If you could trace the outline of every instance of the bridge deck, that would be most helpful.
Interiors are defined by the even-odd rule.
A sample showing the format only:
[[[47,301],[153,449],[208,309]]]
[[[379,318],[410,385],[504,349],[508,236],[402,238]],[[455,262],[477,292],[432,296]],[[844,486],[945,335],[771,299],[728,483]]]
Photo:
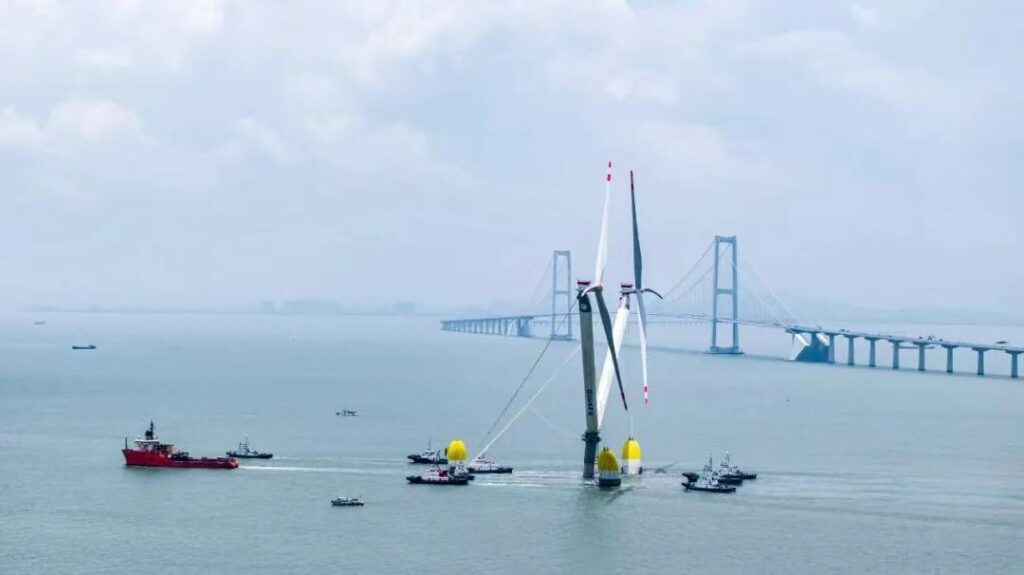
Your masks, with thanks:
[[[1005,344],[974,342],[928,337],[916,337],[887,333],[827,328],[820,326],[786,325],[771,321],[719,318],[720,323],[745,325],[781,329],[792,334],[819,334],[835,337],[857,338],[918,346],[940,346],[946,348],[968,348],[979,352],[994,351],[1002,351],[1012,355],[1024,354],[1024,347]],[[472,333],[485,333],[503,335],[517,335],[523,337],[531,337],[534,333],[524,324],[537,323],[550,323],[556,319],[560,321],[567,315],[576,317],[577,313],[554,315],[546,314],[499,316],[481,318],[442,320],[442,330]],[[689,314],[653,313],[648,317],[652,323],[695,322],[709,322],[713,319],[709,315]],[[519,326],[513,334],[510,326]]]

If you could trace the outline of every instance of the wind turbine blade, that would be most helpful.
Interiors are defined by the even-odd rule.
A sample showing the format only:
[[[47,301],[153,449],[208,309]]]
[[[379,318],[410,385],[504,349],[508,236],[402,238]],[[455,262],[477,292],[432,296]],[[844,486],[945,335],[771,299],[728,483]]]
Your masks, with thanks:
[[[643,292],[639,291],[635,293],[638,312],[637,316],[639,327],[639,338],[642,372],[643,394],[644,404],[648,406],[649,400],[648,369],[646,327],[647,321],[643,298]]]
[[[643,292],[649,291],[662,299],[661,295],[651,290],[642,287],[642,252],[640,244],[636,206],[635,184],[633,171],[630,170],[630,184],[633,249],[634,273],[634,286],[636,290],[636,297],[638,314],[640,351],[641,355],[643,392],[644,404],[649,405],[649,392],[646,330],[647,318],[643,298]]]
[[[607,264],[608,254],[608,241],[610,210],[610,191],[612,176],[612,162],[609,160],[606,181],[606,189],[602,219],[601,229],[595,268],[594,281],[595,284],[603,284],[603,278]]]
[[[622,382],[618,360],[615,350],[614,340],[610,315],[603,297],[603,292],[599,291],[595,294],[608,345],[613,364],[622,402],[624,409],[628,411],[628,406]]]
[[[632,219],[632,229],[634,276],[634,286],[638,293],[643,289],[642,282],[642,270],[643,266],[642,259],[642,253],[640,244],[637,217],[635,192],[633,171],[631,169],[630,174],[631,211]]]
[[[605,354],[601,370],[597,388],[598,426],[603,426],[603,420],[608,404],[609,394],[614,376],[614,369],[610,351]],[[613,317],[613,335],[616,354],[621,354],[622,345],[628,325],[631,320],[630,315],[629,295],[624,293],[619,302],[619,306]]]

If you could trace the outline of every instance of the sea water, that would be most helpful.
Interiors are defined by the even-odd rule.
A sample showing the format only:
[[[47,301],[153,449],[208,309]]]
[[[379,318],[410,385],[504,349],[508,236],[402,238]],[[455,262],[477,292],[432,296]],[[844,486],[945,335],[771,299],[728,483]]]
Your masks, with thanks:
[[[512,476],[481,476],[467,488],[407,485],[405,475],[425,469],[406,463],[405,455],[461,437],[474,454],[545,341],[440,332],[438,318],[221,315],[20,314],[0,318],[0,573],[476,573],[1019,573],[1024,562],[1024,382],[1003,376],[945,375],[943,350],[929,352],[929,373],[916,373],[916,350],[907,353],[902,370],[789,363],[780,359],[791,342],[781,331],[743,332],[746,357],[721,357],[692,352],[707,343],[707,326],[653,326],[650,405],[643,406],[636,348],[622,351],[629,416],[613,391],[602,437],[617,453],[631,430],[643,447],[645,475],[612,492],[581,485],[583,396],[574,342],[554,342],[505,418],[548,380],[551,384],[492,447],[488,456],[516,468]],[[197,455],[222,455],[248,434],[251,447],[276,454],[270,461],[245,461],[234,471],[126,468],[119,450],[153,419],[159,437]],[[737,464],[760,475],[729,495],[684,492],[679,475],[727,452]],[[1021,329],[971,327],[975,338],[1024,340]],[[361,496],[365,508],[332,508],[330,498]],[[972,354],[958,355],[958,369],[973,370]],[[97,344],[95,351],[71,351],[71,344]],[[336,416],[341,409],[358,409],[358,417]],[[1006,371],[994,353],[991,369]]]

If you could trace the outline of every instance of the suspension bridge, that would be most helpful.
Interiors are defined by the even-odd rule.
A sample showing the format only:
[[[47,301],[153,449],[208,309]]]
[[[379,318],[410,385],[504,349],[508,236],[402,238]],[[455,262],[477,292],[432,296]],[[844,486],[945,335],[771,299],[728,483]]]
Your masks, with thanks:
[[[738,355],[743,353],[740,343],[740,326],[781,329],[799,343],[790,360],[794,361],[835,364],[838,338],[846,339],[845,364],[856,365],[856,340],[862,340],[868,344],[868,367],[878,367],[877,343],[891,346],[891,369],[901,369],[901,350],[917,350],[916,370],[927,371],[927,350],[941,348],[945,350],[945,373],[954,373],[954,350],[970,350],[976,354],[975,373],[985,375],[985,356],[990,352],[1008,354],[1010,361],[1009,377],[1019,378],[1018,360],[1024,348],[1003,342],[985,343],[925,336],[911,336],[819,325],[799,320],[762,279],[750,262],[740,257],[737,236],[716,236],[689,270],[664,296],[663,300],[650,304],[649,319],[650,323],[669,323],[710,324],[710,337],[706,351],[711,354]],[[575,291],[573,287],[571,252],[557,249],[549,261],[525,309],[540,310],[534,313],[442,320],[441,329],[452,332],[566,340],[575,339],[572,320]]]

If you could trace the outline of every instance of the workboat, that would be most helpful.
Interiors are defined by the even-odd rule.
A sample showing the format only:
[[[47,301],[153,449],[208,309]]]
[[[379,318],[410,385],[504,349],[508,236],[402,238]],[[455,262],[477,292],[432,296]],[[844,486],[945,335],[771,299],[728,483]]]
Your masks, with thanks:
[[[474,459],[467,468],[470,473],[479,474],[505,474],[512,473],[513,469],[511,466],[501,466],[490,460],[485,459],[482,455]]]
[[[155,435],[155,428],[152,420],[144,435],[135,439],[133,448],[129,448],[127,436],[123,453],[127,466],[183,468],[236,469],[239,465],[236,459],[223,457],[209,458],[204,457],[196,458],[190,456],[188,452],[180,451],[172,444],[161,443]]]
[[[411,454],[406,456],[412,463],[423,464],[447,465],[448,461],[444,453],[440,450],[432,450],[428,440],[428,448],[419,454]]]
[[[345,498],[339,497],[331,501],[331,506],[338,506],[342,507],[347,506],[363,506],[364,502],[357,498]]]
[[[697,491],[717,493],[731,493],[736,490],[736,486],[727,485],[720,483],[717,475],[713,469],[712,461],[710,456],[708,462],[704,467],[702,472],[695,481],[684,481],[683,485],[687,491]]]
[[[751,480],[756,479],[757,475],[756,473],[748,473],[743,471],[739,468],[731,463],[730,454],[726,451],[723,461],[720,462],[718,473],[720,481],[723,477],[729,480],[738,480],[738,482],[742,482],[744,480]]]
[[[445,485],[467,485],[472,478],[468,473],[462,472],[451,473],[450,470],[435,465],[426,472],[420,475],[411,475],[406,478],[409,483],[416,484]]]
[[[357,411],[355,410],[351,410],[345,409],[341,411],[336,411],[336,416],[357,416]]]
[[[226,456],[237,458],[260,459],[269,459],[273,457],[273,453],[262,452],[250,449],[248,443],[248,437],[246,436],[238,445],[235,450],[226,452]]]
[[[91,344],[87,345],[72,345],[71,348],[73,350],[94,350],[98,348],[95,345]]]

